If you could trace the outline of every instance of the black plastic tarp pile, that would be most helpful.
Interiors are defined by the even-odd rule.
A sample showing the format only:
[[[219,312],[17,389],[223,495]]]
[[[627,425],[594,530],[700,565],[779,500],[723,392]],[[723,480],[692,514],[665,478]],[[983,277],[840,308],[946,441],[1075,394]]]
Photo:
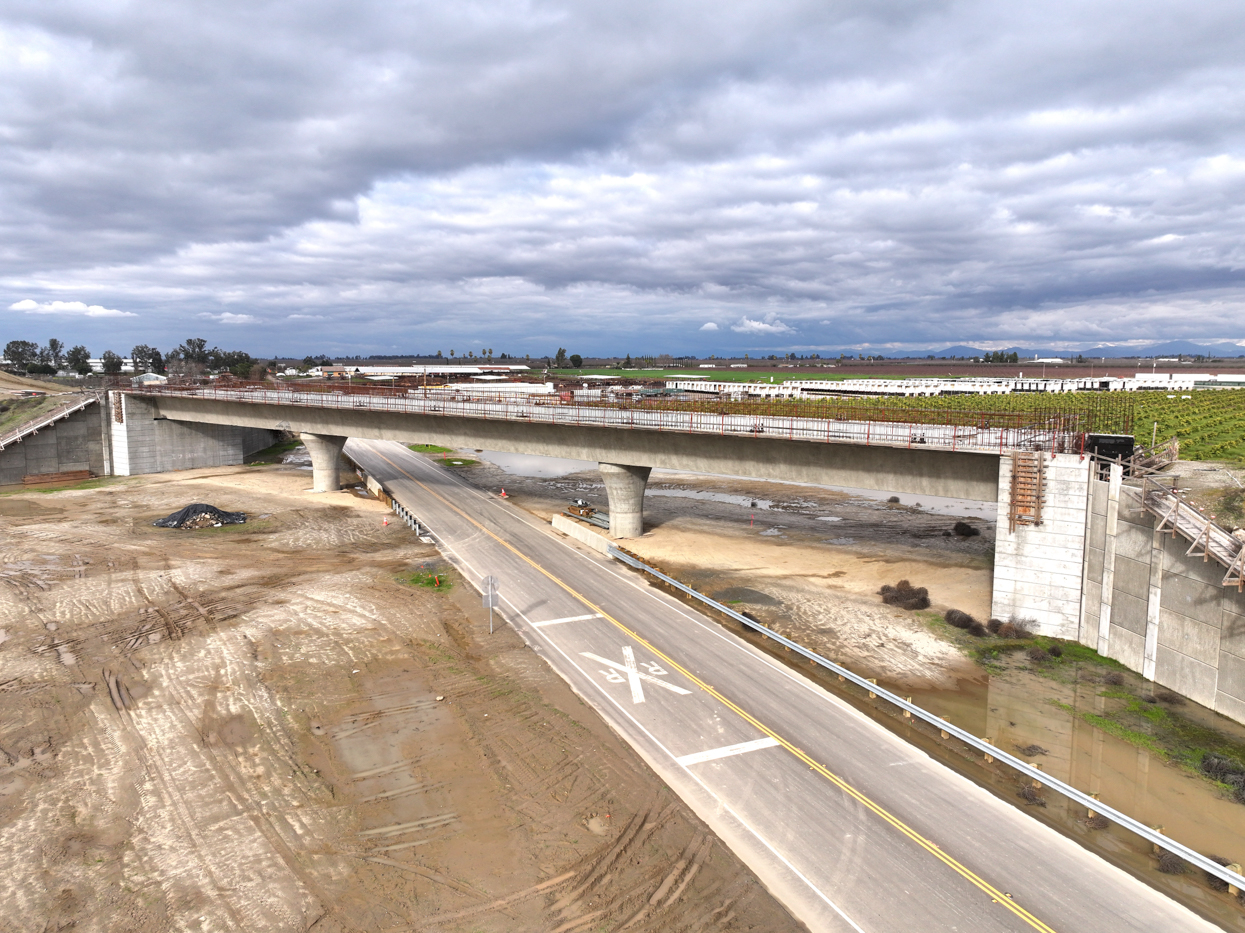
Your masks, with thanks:
[[[246,514],[242,512],[227,512],[209,504],[193,503],[153,523],[155,527],[189,529],[246,523]]]

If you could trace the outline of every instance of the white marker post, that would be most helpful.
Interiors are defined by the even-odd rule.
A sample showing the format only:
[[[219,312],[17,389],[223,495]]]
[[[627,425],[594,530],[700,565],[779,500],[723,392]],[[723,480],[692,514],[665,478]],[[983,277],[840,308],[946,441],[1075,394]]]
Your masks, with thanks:
[[[493,609],[499,605],[499,582],[497,576],[485,576],[482,582],[482,606],[489,609],[489,614],[490,634],[493,634]]]

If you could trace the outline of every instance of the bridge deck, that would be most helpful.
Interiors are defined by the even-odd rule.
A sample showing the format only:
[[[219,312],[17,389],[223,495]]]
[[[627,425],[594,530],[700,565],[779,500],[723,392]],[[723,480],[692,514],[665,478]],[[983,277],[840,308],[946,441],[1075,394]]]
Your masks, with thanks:
[[[439,391],[376,391],[361,393],[342,390],[316,391],[287,388],[151,386],[124,390],[136,395],[177,397],[257,404],[343,410],[377,411],[427,416],[631,430],[766,438],[864,446],[877,446],[1001,454],[1013,450],[1038,450],[1075,453],[1083,449],[1083,434],[1068,431],[1067,422],[1051,421],[1001,427],[871,420],[846,420],[778,416],[762,413],[734,413],[646,407],[643,402],[576,403],[545,397],[538,400],[491,397],[481,392],[462,394]]]

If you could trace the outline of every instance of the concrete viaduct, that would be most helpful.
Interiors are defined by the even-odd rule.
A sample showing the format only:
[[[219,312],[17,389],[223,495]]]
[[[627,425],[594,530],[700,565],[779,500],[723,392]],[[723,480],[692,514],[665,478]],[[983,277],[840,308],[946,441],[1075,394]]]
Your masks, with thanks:
[[[340,454],[347,438],[416,442],[597,461],[608,495],[612,537],[632,537],[643,533],[643,491],[653,468],[996,502],[999,508],[992,611],[997,616],[1019,615],[1035,620],[1043,632],[1076,639],[1080,621],[1090,462],[1078,454],[1050,452],[1069,446],[1069,439],[1050,430],[877,422],[853,422],[626,406],[567,404],[554,400],[486,399],[440,394],[360,394],[278,388],[154,388],[112,393],[108,406],[115,473],[148,472],[194,465],[158,466],[181,441],[200,443],[205,431],[292,431],[302,435],[313,460],[314,487],[322,492],[337,489]],[[1036,473],[1038,522],[1008,521],[1015,511],[1011,489],[1017,447],[1040,448],[1024,455]]]
[[[416,404],[381,396],[212,390],[154,394],[128,393],[131,406],[141,398],[153,407],[151,418],[299,432],[311,453],[317,491],[338,489],[337,462],[347,437],[486,449],[597,462],[608,494],[612,537],[632,537],[641,534],[643,493],[651,470],[656,468],[997,502],[1001,458],[1008,453],[963,436],[957,449],[923,440],[912,445],[907,424],[898,440],[879,425],[864,444],[833,436],[827,443],[803,424],[810,419],[736,419],[705,425],[646,424],[643,419],[602,425],[565,416],[579,406],[539,405],[529,401],[486,404],[432,398]]]

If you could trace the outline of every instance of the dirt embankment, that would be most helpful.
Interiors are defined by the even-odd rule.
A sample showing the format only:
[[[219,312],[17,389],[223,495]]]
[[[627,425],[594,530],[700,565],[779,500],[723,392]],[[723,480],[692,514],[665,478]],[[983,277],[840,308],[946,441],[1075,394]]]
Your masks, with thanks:
[[[46,392],[50,394],[72,391],[64,386],[54,382],[24,377],[5,372],[0,372],[0,393],[6,393],[26,391],[32,390]]]
[[[445,587],[407,586],[397,580],[421,565],[443,570],[438,555],[372,501],[347,493],[313,496],[305,470],[265,467],[193,471],[124,482],[96,490],[0,497],[0,874],[6,879],[0,930],[364,930],[609,930],[800,929],[749,873],[508,628],[490,639],[477,596],[450,573]],[[194,500],[250,513],[248,524],[189,532],[151,528],[150,521]]]

